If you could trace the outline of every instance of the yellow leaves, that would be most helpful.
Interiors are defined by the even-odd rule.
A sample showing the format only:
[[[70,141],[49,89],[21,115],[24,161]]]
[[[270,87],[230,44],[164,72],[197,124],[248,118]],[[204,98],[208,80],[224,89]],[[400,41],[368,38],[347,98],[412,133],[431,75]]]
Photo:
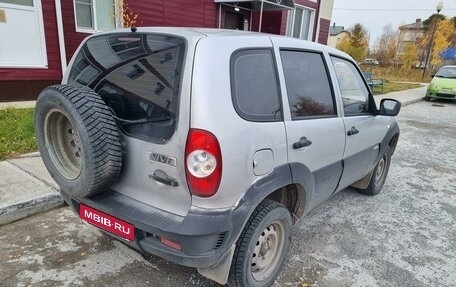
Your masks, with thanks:
[[[353,57],[356,61],[360,61],[364,59],[367,53],[368,40],[366,36],[367,34],[366,29],[359,23],[354,25],[350,30],[350,36],[344,36],[340,43],[335,47],[338,49],[348,54]]]
[[[439,56],[440,53],[450,46],[450,42],[455,33],[456,33],[453,26],[451,19],[448,18],[441,20],[437,23],[434,39],[434,46],[432,54],[431,63],[433,65],[437,65],[441,63],[441,60]]]
[[[116,4],[115,15],[116,22],[119,23],[123,24],[124,27],[134,27],[138,20],[139,14],[135,13],[124,0],[118,0]]]
[[[401,56],[402,65],[402,69],[405,70],[410,70],[414,64],[415,65],[418,61],[419,53],[419,49],[416,43],[407,43],[405,47],[404,52]]]

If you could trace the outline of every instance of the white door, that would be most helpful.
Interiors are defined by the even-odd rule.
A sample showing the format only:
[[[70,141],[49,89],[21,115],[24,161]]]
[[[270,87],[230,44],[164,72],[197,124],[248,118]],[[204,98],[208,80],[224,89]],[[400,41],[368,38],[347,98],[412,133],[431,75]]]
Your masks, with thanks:
[[[0,68],[43,68],[47,67],[47,61],[44,34],[44,28],[40,0],[0,0]]]

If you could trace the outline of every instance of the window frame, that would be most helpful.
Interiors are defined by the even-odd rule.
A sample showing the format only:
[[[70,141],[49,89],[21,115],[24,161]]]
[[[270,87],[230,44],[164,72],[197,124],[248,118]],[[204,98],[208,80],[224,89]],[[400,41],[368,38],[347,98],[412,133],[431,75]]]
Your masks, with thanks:
[[[377,107],[371,90],[362,72],[357,64],[352,60],[348,58],[338,55],[331,53],[329,53],[329,57],[331,60],[332,69],[333,69],[335,77],[334,81],[337,81],[338,91],[340,95],[341,101],[342,106],[341,109],[343,112],[344,117],[351,117],[360,116],[373,115],[375,116],[379,114],[378,108]],[[339,83],[337,78],[337,74],[333,63],[332,62],[332,58],[337,58],[346,61],[354,66],[356,70],[360,76],[368,92],[368,97],[369,103],[368,107],[369,111],[364,113],[354,114],[346,114],[345,111],[345,107],[343,104],[343,98],[342,93],[340,89]]]
[[[235,110],[238,115],[243,119],[250,122],[266,123],[275,122],[284,122],[284,113],[283,104],[279,74],[277,62],[274,49],[273,47],[250,47],[248,48],[244,48],[238,49],[233,52],[230,57],[230,83],[232,103]],[[244,113],[240,108],[237,99],[236,95],[235,74],[235,63],[236,57],[239,53],[251,51],[267,51],[271,54],[274,75],[276,84],[277,92],[278,107],[278,111],[281,115],[274,119],[265,119],[261,117],[254,115]]]
[[[295,4],[295,9],[288,12],[287,20],[286,31],[285,35],[296,39],[307,40],[312,41],[312,40],[314,36],[314,31],[315,21],[316,9],[315,9],[301,5]],[[295,28],[295,23],[296,9],[307,10],[311,12],[311,16],[309,22],[309,26],[308,37],[307,39],[297,38],[293,37],[293,33]],[[302,27],[303,19],[301,19],[301,21],[299,29],[299,35],[303,34],[302,33]],[[291,25],[289,25],[290,20],[291,21]]]
[[[101,0],[91,0],[93,4],[90,4],[92,13],[92,20],[93,26],[92,28],[80,27],[78,25],[76,7],[76,2],[81,2],[77,0],[73,0],[73,7],[74,17],[75,31],[79,33],[93,34],[96,33],[104,31],[105,30],[102,30],[98,29],[98,25],[96,2]],[[117,5],[117,0],[112,0],[113,7],[114,9],[114,13],[117,13],[118,8]],[[117,19],[113,17],[114,29],[120,28]]]
[[[290,101],[287,88],[286,89],[287,81],[285,75],[283,64],[282,55],[280,54],[282,66],[282,71],[284,80],[285,88],[287,92],[287,97],[288,107],[290,110],[290,117],[292,121],[307,120],[313,119],[330,118],[334,118],[339,117],[339,112],[335,93],[335,89],[329,68],[324,52],[315,50],[308,49],[290,48],[282,47],[279,49],[279,53],[283,51],[287,51],[300,52],[317,54],[321,56],[327,77],[329,84],[333,104],[334,114],[332,115],[320,115],[318,116],[314,115],[304,116],[300,116],[293,118],[293,114],[292,114],[290,105]]]
[[[34,12],[36,17],[35,21],[38,35],[39,39],[38,48],[40,51],[40,56],[39,63],[31,63],[21,64],[0,62],[0,68],[8,68],[17,69],[15,68],[24,69],[48,69],[48,60],[46,39],[45,35],[44,18],[42,5],[41,1],[36,0],[32,0],[33,6],[27,6],[18,4],[6,3],[0,3],[3,8],[10,9],[23,10],[31,12]]]

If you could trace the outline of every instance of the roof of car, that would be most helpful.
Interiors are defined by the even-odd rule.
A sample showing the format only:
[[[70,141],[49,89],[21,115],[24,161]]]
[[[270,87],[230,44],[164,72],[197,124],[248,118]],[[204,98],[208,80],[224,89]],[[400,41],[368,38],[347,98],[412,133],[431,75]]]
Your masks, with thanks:
[[[94,35],[128,32],[132,33],[167,33],[187,38],[221,37],[267,37],[271,39],[287,39],[290,44],[297,43],[302,43],[303,40],[279,35],[256,32],[237,30],[210,28],[175,27],[137,27],[135,32],[132,32],[132,28],[126,28],[109,31]],[[306,41],[306,45],[310,48],[320,50],[324,50],[332,54],[334,54],[347,57],[348,55],[334,48],[324,45],[309,41]]]

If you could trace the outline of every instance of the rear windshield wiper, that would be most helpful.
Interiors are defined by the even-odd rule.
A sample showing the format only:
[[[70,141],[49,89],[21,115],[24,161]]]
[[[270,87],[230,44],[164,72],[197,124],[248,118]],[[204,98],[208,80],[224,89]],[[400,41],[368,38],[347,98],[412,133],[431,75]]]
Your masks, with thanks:
[[[163,115],[155,117],[147,118],[141,118],[132,120],[123,118],[116,116],[116,114],[113,109],[109,108],[111,110],[113,118],[114,118],[118,121],[123,123],[124,124],[140,124],[156,122],[168,121],[168,120],[172,119],[172,116],[170,115]]]
[[[121,122],[125,125],[137,124],[141,124],[157,122],[167,121],[173,118],[170,116],[162,116],[151,118],[143,118],[132,120],[125,119],[114,116],[115,119]]]

